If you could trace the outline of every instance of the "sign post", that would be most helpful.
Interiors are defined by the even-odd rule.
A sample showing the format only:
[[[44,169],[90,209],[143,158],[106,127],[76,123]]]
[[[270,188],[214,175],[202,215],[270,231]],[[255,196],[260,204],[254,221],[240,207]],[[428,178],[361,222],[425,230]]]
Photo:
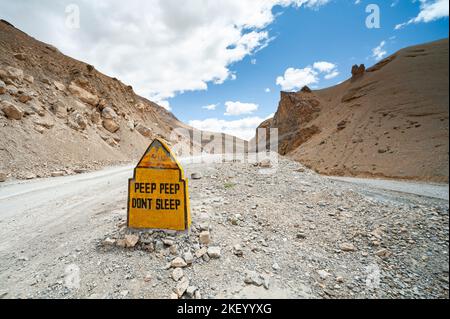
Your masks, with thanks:
[[[155,139],[145,153],[134,170],[134,174],[133,178],[129,180],[128,197],[128,212],[127,223],[129,228],[144,229],[162,229],[182,231],[190,228],[191,221],[188,188],[188,184],[181,166],[167,145],[161,139]]]

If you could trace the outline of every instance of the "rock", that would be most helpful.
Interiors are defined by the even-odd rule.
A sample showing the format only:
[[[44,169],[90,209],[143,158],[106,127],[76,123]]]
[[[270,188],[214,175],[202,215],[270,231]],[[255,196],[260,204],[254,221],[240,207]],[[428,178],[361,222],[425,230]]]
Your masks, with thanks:
[[[197,287],[195,286],[189,286],[186,291],[186,296],[190,298],[194,298],[195,294],[196,290],[197,292]]]
[[[191,179],[196,180],[200,180],[202,177],[200,173],[192,173],[191,175]]]
[[[221,251],[220,247],[209,247],[207,251],[209,257],[213,259],[217,259],[221,257]]]
[[[26,103],[31,100],[32,100],[32,97],[30,93],[28,92],[21,92],[18,97],[18,100],[22,103]]]
[[[272,266],[272,269],[276,271],[280,270],[281,268],[278,263],[275,262]]]
[[[38,126],[39,126],[43,127],[47,129],[50,129],[54,127],[54,123],[51,119],[47,118],[48,119],[42,118],[35,118],[31,121]]]
[[[194,299],[198,299],[196,300],[201,299],[202,299],[201,294],[199,290],[196,290],[194,294]]]
[[[392,254],[390,251],[384,248],[379,250],[374,254],[377,256],[383,259],[389,258]]]
[[[3,81],[0,80],[0,93],[1,95],[6,93],[7,92],[6,85]]]
[[[26,173],[24,176],[24,179],[28,180],[35,179],[37,176],[35,174],[28,172],[30,173]]]
[[[366,70],[365,65],[363,64],[359,65],[353,65],[351,72],[352,76],[352,79],[356,79],[362,77],[364,74]]]
[[[5,182],[7,179],[7,175],[5,173],[1,172],[0,173],[0,182]]]
[[[21,82],[23,80],[24,74],[22,70],[20,69],[8,66],[5,70],[6,72],[6,79],[9,79],[9,80]],[[4,80],[6,80],[5,79],[1,79]]]
[[[129,234],[125,235],[125,244],[127,248],[134,248],[140,239],[138,235],[132,234]]]
[[[318,270],[317,273],[319,276],[321,280],[326,280],[330,275],[331,274],[324,270]]]
[[[96,107],[99,102],[99,98],[95,95],[94,95],[89,92],[78,86],[72,82],[69,86],[69,91],[75,96],[83,102],[88,104],[94,107]]]
[[[208,248],[204,247],[200,249],[195,252],[195,256],[198,258],[200,258],[206,254],[207,253],[207,249]]]
[[[199,236],[199,242],[204,245],[208,245],[209,244],[211,239],[210,238],[210,232],[208,231],[202,231]]]
[[[356,247],[353,244],[349,243],[344,243],[340,245],[340,249],[345,252],[352,252],[356,251]]]
[[[54,81],[53,83],[57,90],[61,91],[65,91],[66,90],[66,86],[62,83],[57,81]]]
[[[7,117],[10,119],[19,120],[21,120],[24,114],[23,110],[14,104],[10,102],[6,101],[2,101],[1,104],[1,109],[6,116]]]
[[[33,113],[37,113],[38,115],[42,117],[45,116],[45,110],[42,108],[43,107],[34,103],[30,103],[29,105],[29,109],[32,111],[31,114]]]
[[[174,290],[175,293],[177,294],[178,298],[181,298],[186,291],[189,286],[189,280],[187,277],[183,277],[183,279],[179,282]]]
[[[85,130],[87,127],[88,123],[86,119],[83,115],[78,112],[73,112],[69,117],[68,121],[68,125],[72,128],[76,130]]]
[[[105,107],[102,111],[102,117],[105,119],[113,119],[117,118],[117,115],[115,111],[110,107]]]
[[[260,275],[260,274],[254,271],[247,271],[245,277],[244,282],[249,285],[262,286],[264,282],[264,280]]]
[[[345,129],[347,125],[347,121],[344,120],[340,122],[337,124],[337,129],[339,130],[343,130]]]
[[[176,268],[182,268],[187,267],[187,264],[184,259],[180,257],[177,257],[171,261],[171,267]]]
[[[259,165],[262,169],[263,168],[271,168],[272,166],[270,160],[267,159],[262,161],[259,163]]]
[[[24,80],[30,84],[33,84],[34,82],[34,77],[30,75],[24,75]]]
[[[184,275],[182,268],[175,268],[172,273],[172,279],[176,281],[179,281]]]
[[[115,239],[107,238],[103,241],[103,246],[114,246],[116,244],[116,240]]]
[[[174,292],[172,292],[170,296],[170,299],[175,300],[179,299],[178,295]]]
[[[297,239],[306,239],[306,234],[304,232],[301,232],[297,233]]]
[[[61,177],[65,175],[65,172],[61,171],[55,171],[51,173],[51,176],[54,177]]]
[[[240,244],[236,244],[233,248],[233,252],[236,256],[241,257],[243,256],[243,252],[242,248]]]
[[[301,92],[306,93],[312,93],[312,91],[308,86],[304,86],[301,90]]]
[[[135,127],[134,120],[131,120],[127,121],[127,127],[131,130],[129,131],[134,131]]]
[[[101,115],[98,111],[94,110],[93,110],[90,117],[92,123],[96,125],[100,125],[101,121],[102,123]]]
[[[139,123],[135,128],[137,132],[139,132],[142,136],[147,137],[151,137],[152,135],[152,130]]]
[[[21,61],[25,61],[27,57],[26,54],[22,53],[16,53],[15,55],[14,53],[14,57],[19,60]]]
[[[50,105],[50,111],[54,114],[59,118],[62,119],[66,119],[68,115],[67,107],[63,101],[61,100],[59,100]]]
[[[191,252],[186,252],[185,254],[184,252],[183,258],[189,266],[190,265],[193,263],[194,259],[193,254],[192,256]]]
[[[110,119],[106,119],[102,121],[102,123],[103,127],[110,132],[113,133],[117,132],[120,128],[119,124],[114,121],[115,120]]]
[[[152,278],[151,274],[147,274],[144,278],[144,282],[149,283],[147,282],[151,282]]]

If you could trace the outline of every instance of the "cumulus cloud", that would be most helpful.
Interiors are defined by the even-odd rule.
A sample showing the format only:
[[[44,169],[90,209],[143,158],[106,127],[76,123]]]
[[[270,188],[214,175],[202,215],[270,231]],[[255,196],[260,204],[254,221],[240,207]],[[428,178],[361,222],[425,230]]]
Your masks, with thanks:
[[[216,110],[216,109],[218,105],[219,104],[211,104],[209,105],[203,106],[202,109],[209,110],[209,111]]]
[[[315,87],[319,82],[321,74],[327,80],[333,79],[339,75],[336,64],[330,62],[324,61],[320,61],[313,63],[312,67],[308,66],[302,69],[288,68],[283,76],[279,76],[276,80],[276,84],[280,86],[283,91],[296,91],[300,89],[305,86]]]
[[[257,110],[259,106],[257,104],[251,103],[244,103],[237,101],[238,102],[227,101],[225,104],[226,108],[226,112],[225,115],[230,116],[234,116],[246,114],[250,114]]]
[[[267,93],[271,93],[271,89],[270,88],[266,88],[265,91]]]
[[[215,118],[211,118],[203,120],[194,120],[189,122],[189,125],[200,130],[225,133],[234,136],[238,137],[245,140],[249,140],[254,137],[257,127],[266,119],[259,117],[246,117],[241,119],[235,120],[224,120]]]
[[[318,73],[312,67],[307,67],[302,69],[288,68],[285,72],[284,76],[279,76],[276,80],[276,84],[281,86],[283,91],[296,91],[304,86],[314,84],[319,82]]]
[[[157,102],[166,101],[181,92],[207,89],[209,83],[219,84],[229,79],[235,79],[236,75],[230,69],[231,65],[267,46],[271,38],[266,28],[276,19],[271,9],[277,5],[283,6],[316,7],[325,4],[329,0],[216,0],[212,1],[198,0],[183,1],[175,0],[128,0],[125,5],[122,0],[76,0],[80,10],[80,29],[67,28],[65,8],[74,1],[69,0],[55,1],[48,0],[36,1],[16,1],[0,0],[3,17],[40,40],[53,44],[66,54],[94,65],[102,72],[118,78],[134,87],[136,92]]]
[[[336,65],[332,63],[324,61],[319,61],[321,62],[315,62],[313,65],[314,69],[318,70],[320,72],[324,72],[328,73],[332,71],[336,68]]]
[[[377,60],[381,60],[387,53],[387,52],[384,48],[386,44],[385,40],[384,42],[383,40],[378,46],[373,49],[372,50],[372,57]]]
[[[398,30],[410,24],[425,23],[431,22],[439,19],[449,17],[449,4],[448,0],[420,0],[420,13],[416,17],[411,19],[406,22],[396,25],[394,29]]]

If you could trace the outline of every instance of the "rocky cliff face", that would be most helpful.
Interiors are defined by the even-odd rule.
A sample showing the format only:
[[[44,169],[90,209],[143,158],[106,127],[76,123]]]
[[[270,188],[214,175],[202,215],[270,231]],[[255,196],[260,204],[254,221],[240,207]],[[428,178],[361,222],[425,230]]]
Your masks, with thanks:
[[[448,81],[448,38],[440,41],[408,48],[402,50],[367,69],[364,65],[356,65],[352,68],[350,79],[334,87],[322,90],[312,91],[307,88],[295,93],[282,93],[278,109],[273,119],[264,122],[261,128],[279,128],[279,153],[295,159],[323,174],[356,176],[397,178],[444,182],[448,182],[448,116],[449,112]]]
[[[120,162],[126,162],[139,158],[152,138],[159,137],[169,140],[173,128],[187,126],[177,120],[172,114],[161,107],[135,94],[132,87],[99,72],[92,66],[66,56],[53,47],[35,40],[6,22],[1,20],[0,25],[0,170],[4,175],[21,178],[32,178],[36,176],[49,176],[53,171],[69,173]],[[179,135],[176,140],[182,139]]]

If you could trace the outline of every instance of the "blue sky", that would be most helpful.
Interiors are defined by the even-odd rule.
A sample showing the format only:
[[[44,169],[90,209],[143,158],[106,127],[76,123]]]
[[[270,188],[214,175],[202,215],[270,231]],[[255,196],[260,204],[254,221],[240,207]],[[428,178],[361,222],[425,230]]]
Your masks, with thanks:
[[[188,122],[196,119],[203,120],[214,118],[232,121],[243,118],[240,116],[225,116],[225,101],[238,101],[257,104],[259,109],[251,114],[264,119],[277,110],[281,87],[276,84],[276,78],[284,73],[290,67],[301,69],[318,61],[327,61],[337,65],[338,76],[329,80],[321,78],[320,82],[310,87],[324,88],[335,85],[347,79],[350,75],[351,66],[357,63],[363,63],[367,66],[374,64],[378,59],[372,56],[372,50],[383,41],[386,43],[383,48],[386,52],[386,56],[408,46],[448,37],[448,19],[441,19],[435,22],[414,24],[399,30],[394,29],[396,25],[418,15],[420,10],[419,4],[408,1],[401,1],[392,7],[390,1],[378,1],[381,11],[381,27],[377,29],[366,29],[365,22],[367,15],[365,5],[376,1],[362,1],[358,6],[352,1],[334,1],[316,10],[292,8],[276,9],[280,14],[269,28],[271,34],[275,37],[266,48],[231,66],[231,70],[237,75],[237,79],[228,81],[220,85],[211,85],[207,91],[198,91],[181,94],[170,101],[173,112],[183,121]],[[212,104],[218,104],[215,110],[210,111],[200,108]],[[265,92],[266,87],[270,89],[270,93]]]
[[[128,0],[126,7],[121,0],[64,0],[58,1],[0,0],[0,16],[41,41],[53,44],[65,54],[94,65],[99,70],[133,86],[136,92],[170,109],[179,119],[200,129],[225,132],[244,138],[251,138],[257,125],[277,110],[280,90],[297,90],[306,83],[312,88],[329,87],[347,79],[352,65],[361,62],[368,66],[404,47],[448,37],[448,0],[392,0],[386,1],[358,0],[189,0],[181,2],[177,0]],[[366,8],[373,3],[379,11],[380,28],[368,28],[365,21],[372,12],[366,12]]]

